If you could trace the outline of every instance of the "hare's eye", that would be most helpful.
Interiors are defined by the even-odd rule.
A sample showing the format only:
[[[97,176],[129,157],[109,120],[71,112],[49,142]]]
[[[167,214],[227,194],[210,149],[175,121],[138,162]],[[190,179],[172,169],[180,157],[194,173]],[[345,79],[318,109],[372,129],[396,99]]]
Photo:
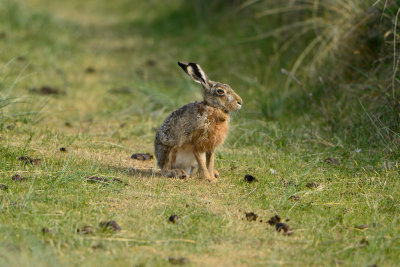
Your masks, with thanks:
[[[225,93],[226,92],[222,89],[217,89],[216,91],[218,95],[224,95]]]

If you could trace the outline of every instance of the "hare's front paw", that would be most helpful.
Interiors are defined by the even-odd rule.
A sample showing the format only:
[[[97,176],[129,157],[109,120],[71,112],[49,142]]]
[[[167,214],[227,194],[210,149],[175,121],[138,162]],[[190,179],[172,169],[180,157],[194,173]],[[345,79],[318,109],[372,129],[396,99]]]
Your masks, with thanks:
[[[214,175],[215,178],[219,178],[220,176],[218,171],[214,169],[213,171]]]
[[[174,169],[172,170],[167,170],[163,172],[163,175],[167,177],[173,178],[177,178],[184,179],[189,177],[185,170],[179,169]]]
[[[216,183],[217,181],[218,180],[214,177],[210,175],[207,174],[209,173],[205,174],[200,178],[202,178],[212,183]]]
[[[217,183],[218,180],[216,178],[212,177],[208,177],[204,179],[211,183]]]

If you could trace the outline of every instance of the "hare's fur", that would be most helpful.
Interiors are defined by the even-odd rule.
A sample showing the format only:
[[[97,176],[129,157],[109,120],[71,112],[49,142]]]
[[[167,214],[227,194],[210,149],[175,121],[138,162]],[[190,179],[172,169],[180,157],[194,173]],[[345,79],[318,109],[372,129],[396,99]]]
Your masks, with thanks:
[[[219,174],[214,168],[214,152],[217,147],[223,143],[227,135],[229,127],[229,112],[235,111],[241,108],[242,100],[228,85],[211,81],[207,77],[201,67],[195,63],[178,63],[196,82],[202,83],[204,90],[204,100],[201,102],[192,102],[181,107],[170,114],[158,130],[155,137],[155,153],[158,165],[161,168],[164,175],[174,177],[185,177],[193,174],[196,170],[199,171],[201,177],[210,181],[215,181]]]

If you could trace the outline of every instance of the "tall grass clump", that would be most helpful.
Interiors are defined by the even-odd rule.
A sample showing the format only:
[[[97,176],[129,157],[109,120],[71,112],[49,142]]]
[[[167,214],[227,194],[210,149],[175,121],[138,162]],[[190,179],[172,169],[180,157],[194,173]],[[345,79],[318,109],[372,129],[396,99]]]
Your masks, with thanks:
[[[0,69],[0,123],[3,123],[5,119],[9,117],[10,116],[7,109],[10,105],[14,104],[19,100],[16,98],[11,96],[12,91],[14,88],[18,80],[18,78],[17,78],[10,84],[7,83],[7,77],[4,73],[4,69],[11,63],[11,61],[1,68]]]
[[[19,93],[14,92],[19,82],[25,78],[24,74],[25,68],[22,69],[18,74],[14,75],[15,69],[12,67],[13,59],[0,68],[0,125],[5,126],[3,125],[19,121],[25,123],[34,123],[41,119],[38,115],[45,105],[45,101],[22,95]]]
[[[301,110],[311,122],[319,118],[327,134],[340,134],[348,141],[384,147],[394,152],[399,145],[400,119],[399,95],[400,91],[399,66],[400,55],[398,26],[400,5],[399,1],[353,0],[293,0],[286,3],[265,0],[263,1],[247,1],[247,8],[254,10],[254,15],[262,22],[268,17],[273,17],[281,24],[271,31],[263,32],[247,40],[254,42],[267,39],[275,40],[280,44],[274,60],[282,65],[282,89],[288,101],[285,102],[286,109],[297,115]],[[266,99],[270,93],[260,90],[260,94]],[[261,99],[260,106],[265,105]],[[264,114],[268,117],[269,113]]]

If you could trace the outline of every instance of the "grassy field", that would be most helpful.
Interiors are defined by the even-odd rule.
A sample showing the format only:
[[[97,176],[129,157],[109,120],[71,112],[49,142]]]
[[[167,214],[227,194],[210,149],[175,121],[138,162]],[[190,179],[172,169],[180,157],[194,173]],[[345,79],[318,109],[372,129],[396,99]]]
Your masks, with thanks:
[[[201,1],[168,1],[168,6],[160,1],[57,1],[43,0],[21,1],[4,0],[0,4],[0,87],[2,95],[0,129],[0,183],[8,187],[0,189],[0,266],[161,266],[179,264],[198,266],[373,266],[395,266],[399,263],[400,243],[400,221],[399,204],[400,190],[398,148],[377,125],[380,145],[361,138],[366,135],[363,129],[353,129],[361,139],[348,139],[305,111],[287,112],[281,108],[299,97],[279,88],[286,79],[278,70],[289,64],[272,59],[276,43],[265,40],[247,43],[246,38],[263,30],[273,29],[274,25],[258,26],[238,20],[235,7],[219,17],[211,11],[220,7],[222,0],[204,7]],[[172,110],[188,102],[201,99],[201,88],[187,77],[176,64],[178,60],[199,62],[212,79],[229,83],[244,99],[243,110],[233,115],[230,136],[217,154],[216,166],[222,176],[215,186],[196,178],[184,180],[160,177],[154,160],[142,162],[130,158],[133,153],[146,152],[152,153],[155,130]],[[293,235],[284,235],[266,222],[277,213],[293,230]],[[100,222],[115,220],[122,229],[118,231],[102,228]],[[259,181],[249,184],[243,179],[246,174],[254,175]],[[250,211],[259,216],[254,222],[245,218]],[[20,159],[21,155],[41,160],[35,163]],[[91,233],[76,232],[84,226],[91,226]],[[93,176],[109,180],[89,182],[87,178]],[[174,213],[180,217],[175,223],[168,221]],[[11,178],[17,174],[27,179],[20,181]],[[260,105],[260,97],[265,98],[266,105]]]

